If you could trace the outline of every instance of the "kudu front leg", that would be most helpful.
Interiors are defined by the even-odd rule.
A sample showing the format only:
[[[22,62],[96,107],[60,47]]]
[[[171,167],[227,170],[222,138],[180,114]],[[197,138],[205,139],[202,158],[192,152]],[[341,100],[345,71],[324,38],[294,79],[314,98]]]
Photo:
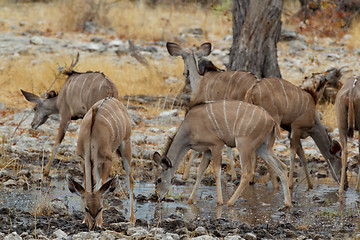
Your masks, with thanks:
[[[194,200],[196,196],[196,193],[198,189],[200,183],[204,175],[205,171],[209,165],[210,161],[212,156],[210,151],[206,151],[203,155],[203,157],[198,167],[197,172],[196,182],[193,189],[188,201],[189,204],[193,204]]]
[[[300,131],[293,128],[292,127],[292,131],[290,135],[290,163],[289,182],[289,187],[292,192],[293,188],[293,178],[295,159],[295,155],[296,155],[299,144],[300,138]]]
[[[297,153],[300,159],[300,161],[302,165],[307,181],[308,185],[308,189],[313,189],[313,185],[310,178],[308,167],[307,163],[308,163],[300,140],[299,139]]]
[[[355,189],[357,191],[359,191],[360,187],[360,167],[359,167],[358,171],[359,170],[358,174],[357,183]],[[358,150],[358,167],[360,163],[360,145],[359,143]],[[359,135],[358,139],[360,139],[360,137]],[[359,134],[360,136],[360,132]]]
[[[65,133],[70,122],[70,120],[66,120],[68,121],[60,121],[60,123],[56,139],[55,140],[54,146],[51,153],[50,158],[44,170],[43,175],[45,177],[47,177],[49,174],[51,167],[52,162],[55,157],[58,150],[63,139],[65,135]]]
[[[212,148],[211,151],[213,159],[212,165],[213,167],[213,173],[215,178],[217,193],[217,205],[222,205],[223,203],[222,191],[221,186],[221,173],[222,155],[221,157],[222,152],[222,148]]]
[[[188,156],[185,158],[189,158],[189,159],[185,167],[184,174],[183,172],[182,180],[187,180],[189,175],[190,170],[192,165],[192,163],[198,153],[196,151],[192,150],[190,155],[186,155]]]
[[[131,166],[132,153],[131,152],[131,146],[130,139],[128,140],[123,142],[117,151],[118,155],[122,158],[123,163],[123,167],[125,171],[126,175],[130,199],[130,221],[134,223],[136,222],[136,218],[134,212],[134,177],[133,170]]]
[[[344,133],[340,132],[340,141],[342,146],[341,165],[341,176],[339,190],[339,194],[342,195],[345,189],[344,190],[345,186],[346,169],[347,161],[347,138],[346,133]],[[356,188],[358,192],[358,183],[356,187]],[[359,148],[360,150],[360,145]]]

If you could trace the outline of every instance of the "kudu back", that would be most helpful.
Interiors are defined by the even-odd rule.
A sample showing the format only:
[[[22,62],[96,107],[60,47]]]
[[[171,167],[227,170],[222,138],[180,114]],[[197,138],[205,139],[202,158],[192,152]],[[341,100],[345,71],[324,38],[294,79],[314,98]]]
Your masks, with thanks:
[[[32,93],[21,90],[27,100],[36,104],[34,108],[35,114],[31,124],[32,128],[36,129],[44,123],[45,123],[49,116],[53,114],[60,114],[60,124],[50,158],[44,170],[44,176],[48,176],[52,162],[56,155],[56,153],[65,135],[66,129],[71,120],[75,120],[83,117],[91,107],[96,102],[107,97],[113,97],[118,98],[118,91],[115,84],[101,72],[83,72],[70,71],[68,72],[63,72],[68,76],[58,95],[53,91],[46,94],[45,98],[36,95]]]
[[[189,149],[192,149],[199,152],[204,152],[204,156],[198,169],[196,182],[193,190],[188,202],[193,203],[196,191],[205,172],[211,160],[217,188],[217,205],[223,204],[221,185],[221,179],[222,149],[225,144],[230,147],[235,147],[239,150],[241,163],[243,170],[239,186],[226,205],[232,206],[247,186],[254,174],[253,158],[255,153],[265,160],[279,176],[283,185],[285,204],[287,206],[291,206],[291,199],[286,171],[286,166],[274,154],[272,148],[275,140],[275,136],[280,128],[270,115],[263,109],[259,107],[245,102],[231,100],[227,101],[210,102],[193,106],[187,113],[184,120],[173,138],[168,143],[163,156],[156,152],[153,157],[157,168],[155,187],[158,196],[161,200],[171,186],[171,180],[175,173],[182,159]]]
[[[309,189],[313,187],[310,178],[307,167],[307,162],[304,151],[301,144],[300,139],[308,136],[312,137],[328,164],[332,176],[338,183],[340,180],[341,162],[340,158],[341,148],[340,144],[336,141],[331,139],[321,122],[315,108],[315,105],[319,96],[319,92],[326,82],[322,81],[315,87],[308,86],[304,90],[283,79],[275,78],[265,78],[258,81],[247,93],[245,98],[247,102],[263,107],[274,119],[284,129],[290,132],[289,136],[290,140],[291,155],[290,162],[290,188],[293,188],[293,182],[294,160],[296,152],[300,158],[307,180]]]
[[[116,186],[116,176],[108,181],[112,168],[113,151],[117,156],[122,158],[122,164],[126,173],[126,177],[128,182],[131,210],[130,221],[135,222],[133,195],[134,182],[133,175],[133,171],[131,167],[131,159],[132,159],[130,138],[131,134],[131,120],[126,108],[120,101],[115,98],[106,98],[95,103],[86,114],[81,123],[76,152],[80,156],[84,174],[84,188],[80,183],[69,177],[69,189],[72,193],[76,193],[82,197],[83,204],[85,207],[85,221],[91,230],[96,226],[102,227],[103,195],[108,192],[114,191]]]
[[[352,138],[354,134],[354,130],[359,131],[360,129],[360,76],[356,76],[358,77],[353,77],[346,80],[343,86],[338,93],[336,97],[335,105],[335,109],[337,120],[338,127],[339,131],[340,142],[343,148],[341,160],[342,164],[341,178],[339,192],[341,195],[346,188],[347,178],[346,179],[347,158],[347,139]],[[359,192],[360,182],[360,174],[358,174],[358,178],[355,190]],[[359,154],[360,152],[360,145],[359,147]]]

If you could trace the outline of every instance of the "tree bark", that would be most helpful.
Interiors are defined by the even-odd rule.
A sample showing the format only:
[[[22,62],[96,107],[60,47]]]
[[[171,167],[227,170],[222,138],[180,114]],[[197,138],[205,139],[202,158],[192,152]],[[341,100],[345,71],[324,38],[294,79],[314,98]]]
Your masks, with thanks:
[[[254,74],[259,78],[270,77],[281,77],[277,59],[277,43],[279,39],[281,30],[281,20],[280,20],[283,4],[282,0],[233,0],[233,43],[230,52],[230,59],[229,66],[230,70],[240,70],[252,72]]]

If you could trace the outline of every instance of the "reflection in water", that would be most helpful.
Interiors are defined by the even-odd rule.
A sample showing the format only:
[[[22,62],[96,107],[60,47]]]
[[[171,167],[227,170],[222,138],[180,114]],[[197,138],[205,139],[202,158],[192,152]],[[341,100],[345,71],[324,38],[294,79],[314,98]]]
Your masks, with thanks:
[[[233,207],[221,206],[217,206],[216,201],[216,186],[200,186],[195,204],[190,205],[186,202],[191,192],[193,186],[191,184],[184,186],[173,186],[168,194],[175,199],[175,202],[162,202],[160,203],[147,201],[143,203],[136,202],[135,213],[137,218],[149,220],[160,217],[163,218],[174,214],[182,216],[186,220],[190,220],[199,218],[204,219],[224,218],[234,220],[239,220],[251,224],[265,224],[272,220],[282,219],[284,213],[278,210],[284,206],[284,202],[282,188],[278,191],[274,190],[271,184],[265,185],[257,183],[253,186],[249,186],[244,192],[241,198],[237,201]],[[305,182],[296,183],[292,197],[294,205],[291,212],[301,211],[305,214],[300,218],[292,217],[294,214],[286,215],[292,220],[296,221],[298,225],[306,225],[313,219],[315,215],[322,211],[332,211],[346,214],[350,211],[356,211],[358,208],[357,203],[358,195],[352,185],[345,193],[343,203],[339,203],[337,194],[338,186],[332,180],[326,179],[317,180],[313,178],[314,189],[308,190]],[[0,188],[0,203],[3,207],[18,208],[26,211],[33,212],[37,210],[41,204],[55,198],[59,198],[68,205],[70,214],[75,210],[81,210],[80,205],[80,197],[74,195],[69,192],[64,181],[60,181],[52,180],[53,187],[35,187],[29,191],[20,190],[6,191]],[[134,191],[135,195],[141,194],[149,197],[154,191],[154,187],[152,183],[136,183]],[[223,187],[223,195],[225,203],[235,190],[231,185]],[[128,200],[121,199],[125,201],[116,208],[128,208]]]

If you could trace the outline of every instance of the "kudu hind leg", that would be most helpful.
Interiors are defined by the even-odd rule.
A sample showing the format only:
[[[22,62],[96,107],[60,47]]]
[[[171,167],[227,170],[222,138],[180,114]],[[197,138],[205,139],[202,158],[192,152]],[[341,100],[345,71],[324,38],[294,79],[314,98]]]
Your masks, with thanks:
[[[196,193],[198,189],[200,183],[204,175],[205,171],[209,165],[212,156],[210,151],[206,151],[203,155],[203,157],[197,170],[197,173],[196,182],[194,186],[191,194],[188,200],[188,203],[191,204],[193,203],[196,196]]]
[[[44,170],[43,175],[45,177],[47,177],[49,174],[53,160],[54,159],[62,141],[65,135],[67,129],[70,122],[70,120],[66,120],[68,121],[60,121],[60,123],[56,139],[55,140],[54,146],[51,153],[50,158]]]
[[[131,212],[130,219],[131,222],[135,223],[136,220],[134,212],[134,183],[133,170],[131,166],[132,153],[131,152],[131,146],[130,139],[125,141],[121,144],[121,146],[117,149],[117,153],[121,156],[123,162],[123,166],[126,173],[127,182],[129,191]]]
[[[299,130],[294,127],[292,127],[292,131],[290,135],[290,163],[289,182],[290,180],[289,185],[290,189],[293,189],[293,178],[295,159],[295,155],[296,155],[299,144],[300,138],[300,130]]]

